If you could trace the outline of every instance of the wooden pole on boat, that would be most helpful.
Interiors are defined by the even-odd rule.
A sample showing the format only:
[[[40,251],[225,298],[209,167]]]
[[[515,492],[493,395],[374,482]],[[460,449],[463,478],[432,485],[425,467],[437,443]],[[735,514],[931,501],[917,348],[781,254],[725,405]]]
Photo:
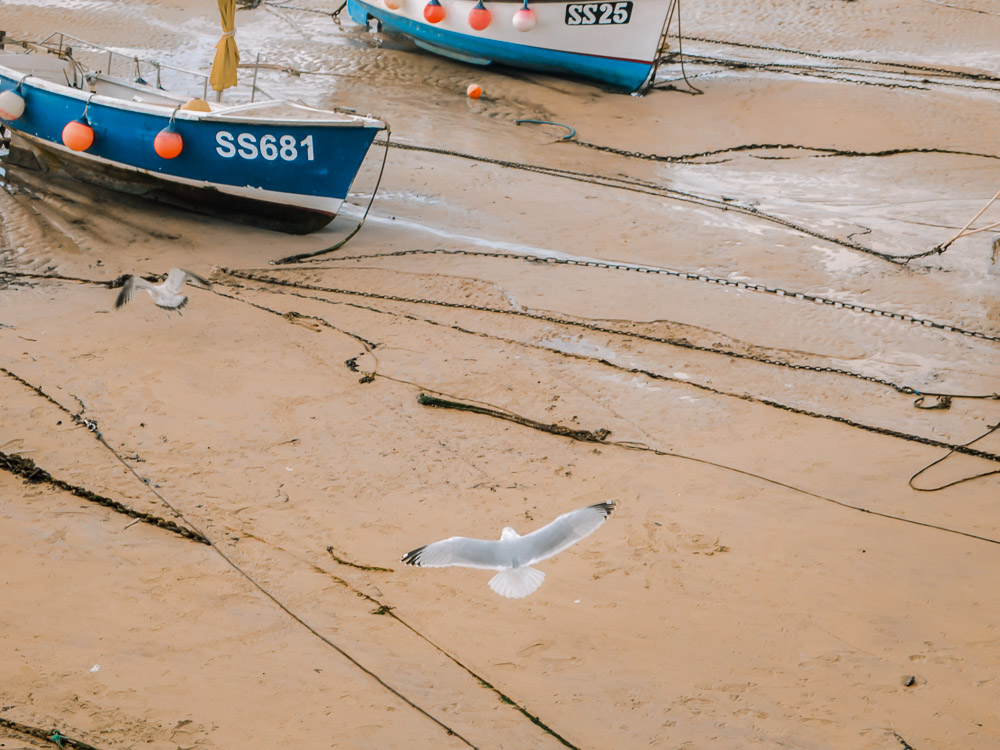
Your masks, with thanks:
[[[260,52],[258,52],[256,56],[253,79],[252,82],[251,99],[251,103],[255,102],[256,86],[257,76],[260,64]]]

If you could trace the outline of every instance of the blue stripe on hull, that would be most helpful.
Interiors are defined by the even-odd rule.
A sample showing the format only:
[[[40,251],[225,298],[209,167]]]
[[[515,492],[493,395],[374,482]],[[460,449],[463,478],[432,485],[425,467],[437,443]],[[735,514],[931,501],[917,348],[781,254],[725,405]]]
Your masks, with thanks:
[[[163,115],[140,112],[104,105],[95,100],[87,108],[87,120],[95,132],[94,144],[85,152],[78,152],[79,157],[95,156],[108,160],[125,169],[141,169],[167,178],[171,176],[239,188],[249,187],[304,196],[344,199],[378,130],[373,127],[351,126],[321,126],[314,124],[261,124],[176,119],[173,125],[183,138],[183,151],[177,158],[168,160],[158,157],[153,148],[154,137],[170,122],[169,110]],[[27,134],[61,147],[63,126],[83,115],[86,102],[73,96],[39,89],[26,82],[19,92],[25,100],[25,112],[18,120],[5,123],[11,130]],[[240,144],[234,142],[233,155],[227,158],[220,154],[217,135],[224,130],[235,139],[244,134],[255,143],[256,156],[247,159],[239,154]],[[275,151],[267,150],[268,160],[259,149],[261,139],[269,135],[274,138]],[[0,75],[0,90],[14,89],[16,81]],[[254,151],[245,146],[243,153],[249,155]],[[308,143],[302,143],[311,136],[311,157]]]
[[[368,16],[379,19],[385,31],[399,33],[428,42],[445,50],[510,66],[594,80],[628,91],[637,90],[644,84],[652,69],[650,63],[592,56],[509,43],[433,27],[356,0],[348,0],[348,8],[351,18],[361,25],[367,25]]]

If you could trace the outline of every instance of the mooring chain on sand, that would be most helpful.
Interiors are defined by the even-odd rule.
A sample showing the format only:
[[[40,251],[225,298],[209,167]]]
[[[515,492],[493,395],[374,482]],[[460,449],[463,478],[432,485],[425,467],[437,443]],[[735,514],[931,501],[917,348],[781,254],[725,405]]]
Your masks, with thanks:
[[[757,70],[793,76],[816,78],[854,85],[910,90],[927,91],[933,86],[968,89],[995,93],[999,90],[988,85],[979,85],[949,81],[935,81],[923,76],[914,83],[871,79],[890,79],[897,78],[903,81],[912,80],[916,77],[905,73],[870,71],[854,71],[842,68],[829,68],[791,63],[759,62],[689,54],[685,53],[684,58],[690,63],[699,63],[707,65],[716,65],[733,70]]]
[[[840,67],[825,68],[814,65],[720,58],[703,55],[684,54],[688,62],[702,62],[710,64],[720,64],[731,69],[761,69],[800,75],[807,75],[850,83],[898,88],[925,89],[930,85],[955,87],[986,91],[998,91],[988,85],[931,80],[935,77],[959,79],[987,84],[1000,82],[1000,78],[986,73],[974,73],[938,67],[818,53],[781,47],[717,40],[700,37],[687,37],[688,41],[709,43],[716,45],[776,52],[839,62],[855,63],[870,66],[873,70],[863,71]],[[891,76],[920,81],[911,85],[872,82],[846,76],[880,76]],[[823,75],[823,73],[840,73],[844,75]],[[667,57],[679,57],[679,52]],[[880,73],[879,68],[891,69]]]
[[[61,748],[71,748],[75,750],[98,750],[94,746],[80,740],[66,736],[57,730],[48,731],[19,722],[4,718],[0,718],[0,726],[21,734],[52,743]]]
[[[924,393],[910,386],[900,385],[887,379],[839,368],[821,365],[800,364],[743,352],[737,352],[693,343],[683,338],[673,338],[622,330],[589,322],[533,313],[528,311],[422,298],[405,297],[358,290],[328,287],[289,280],[251,271],[223,268],[219,272],[238,278],[292,288],[412,304],[427,305],[495,314],[515,316],[565,326],[570,326],[603,333],[670,345],[677,347],[801,371],[833,374],[852,378],[888,387],[900,393],[910,395],[946,395],[953,398],[992,399],[1000,400],[1000,394],[971,395],[961,394],[936,394]]]
[[[147,524],[159,527],[183,537],[204,544],[210,544],[207,538],[199,533],[166,519],[134,509],[122,503],[80,487],[55,478],[48,472],[35,464],[33,460],[16,454],[6,454],[0,450],[0,468],[22,478],[29,484],[45,483],[81,498],[98,504]]]
[[[943,68],[897,62],[872,60],[861,58],[820,53],[774,46],[724,40],[719,40],[701,37],[687,36],[686,40],[727,46],[779,52],[830,60],[858,63],[875,66],[881,66],[901,68],[905,71],[911,70],[942,75],[986,81],[1000,82],[1000,77],[979,73],[971,73]]]
[[[571,143],[591,149],[636,159],[668,163],[700,164],[697,159],[739,152],[779,150],[814,152],[809,158],[878,158],[910,154],[935,154],[965,156],[1000,160],[1000,155],[931,147],[903,147],[869,152],[796,144],[746,144],[696,153],[680,155],[664,155],[630,150],[573,139]],[[773,159],[792,157],[767,157]]]
[[[626,373],[642,375],[651,379],[679,383],[718,395],[735,398],[750,403],[755,403],[812,418],[824,419],[873,433],[939,448],[1000,463],[1000,455],[972,448],[971,444],[959,445],[931,438],[860,422],[844,417],[807,410],[762,397],[726,391],[690,380],[677,378],[648,370],[616,364],[606,359],[589,357],[582,355],[568,355],[564,352],[545,347],[453,325],[449,327],[460,332],[522,346],[537,348],[560,355],[593,361]],[[379,294],[344,291],[345,294],[395,301],[424,302],[428,304],[442,304],[449,307],[463,307],[479,311],[494,312],[511,312],[489,308],[481,308],[401,298],[394,298]],[[932,396],[949,400],[955,396],[941,394],[923,394],[916,401]],[[588,436],[582,439],[597,441],[601,439],[600,433],[581,431]],[[964,396],[965,398],[984,399],[1000,399],[1000,393],[986,396]],[[539,319],[553,322],[574,324],[570,321],[543,317]],[[276,279],[272,283],[284,287],[297,285]],[[376,375],[372,374],[361,382],[367,382]],[[433,321],[424,319],[423,322],[441,325]],[[316,296],[315,301],[330,302]],[[388,314],[384,311],[371,308],[364,308]],[[569,428],[557,427],[558,431],[565,431]],[[551,427],[542,425],[539,429]],[[632,334],[617,332],[627,336]],[[902,393],[908,392],[897,388]]]
[[[618,176],[607,176],[530,164],[471,154],[442,148],[396,142],[391,144],[392,148],[444,155],[575,181],[695,204],[703,207],[738,213],[763,220],[829,243],[860,252],[899,265],[905,265],[911,261],[945,252],[939,247],[908,255],[904,255],[881,252],[850,240],[832,236],[781,217],[761,211],[754,206],[741,204],[722,198],[714,198],[662,186],[646,181]]]
[[[435,248],[403,250],[381,253],[310,260],[305,262],[323,262],[367,260],[412,255],[433,254],[475,256],[503,259],[513,259],[527,262],[574,266],[666,276],[689,280],[694,280],[720,286],[728,286],[752,292],[765,293],[792,300],[806,301],[855,312],[867,313],[879,318],[900,320],[914,324],[992,341],[1000,341],[1000,336],[963,328],[918,317],[803,292],[799,292],[726,278],[665,268],[612,262],[536,256],[528,254]]]

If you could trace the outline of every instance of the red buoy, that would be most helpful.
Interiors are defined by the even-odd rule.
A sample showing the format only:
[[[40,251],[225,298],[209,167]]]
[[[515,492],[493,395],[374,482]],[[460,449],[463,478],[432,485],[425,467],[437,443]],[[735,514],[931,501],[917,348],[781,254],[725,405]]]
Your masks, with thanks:
[[[69,122],[64,128],[62,132],[62,141],[69,148],[75,151],[85,151],[93,144],[95,135],[92,127],[81,119]]]
[[[153,146],[157,155],[164,159],[172,159],[178,156],[183,150],[183,140],[180,134],[168,126],[160,131],[155,137]]]
[[[470,27],[477,31],[481,31],[485,29],[490,25],[492,18],[490,11],[483,4],[482,0],[478,0],[477,4],[469,11],[468,20]]]
[[[423,11],[423,15],[428,22],[435,24],[444,20],[446,14],[444,9],[439,0],[429,0]]]

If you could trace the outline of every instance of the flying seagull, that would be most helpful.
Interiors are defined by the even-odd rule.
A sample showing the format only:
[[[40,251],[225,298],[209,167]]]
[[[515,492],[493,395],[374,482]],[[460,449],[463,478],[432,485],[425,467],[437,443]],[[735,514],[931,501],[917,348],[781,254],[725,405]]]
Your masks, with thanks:
[[[501,571],[489,581],[489,586],[499,595],[510,598],[522,598],[534,592],[543,582],[545,574],[529,566],[556,555],[595,531],[611,513],[615,505],[612,500],[565,513],[544,527],[522,536],[509,527],[504,528],[498,541],[476,539],[456,536],[426,545],[408,553],[400,559],[406,564],[428,567],[460,566]]]
[[[210,289],[212,285],[206,279],[190,271],[178,268],[170,268],[165,280],[159,284],[154,284],[136,275],[129,275],[125,277],[122,289],[115,303],[115,308],[119,309],[134,298],[140,289],[148,292],[157,306],[167,310],[179,310],[187,304],[189,298],[180,292],[186,281],[199,288]]]

